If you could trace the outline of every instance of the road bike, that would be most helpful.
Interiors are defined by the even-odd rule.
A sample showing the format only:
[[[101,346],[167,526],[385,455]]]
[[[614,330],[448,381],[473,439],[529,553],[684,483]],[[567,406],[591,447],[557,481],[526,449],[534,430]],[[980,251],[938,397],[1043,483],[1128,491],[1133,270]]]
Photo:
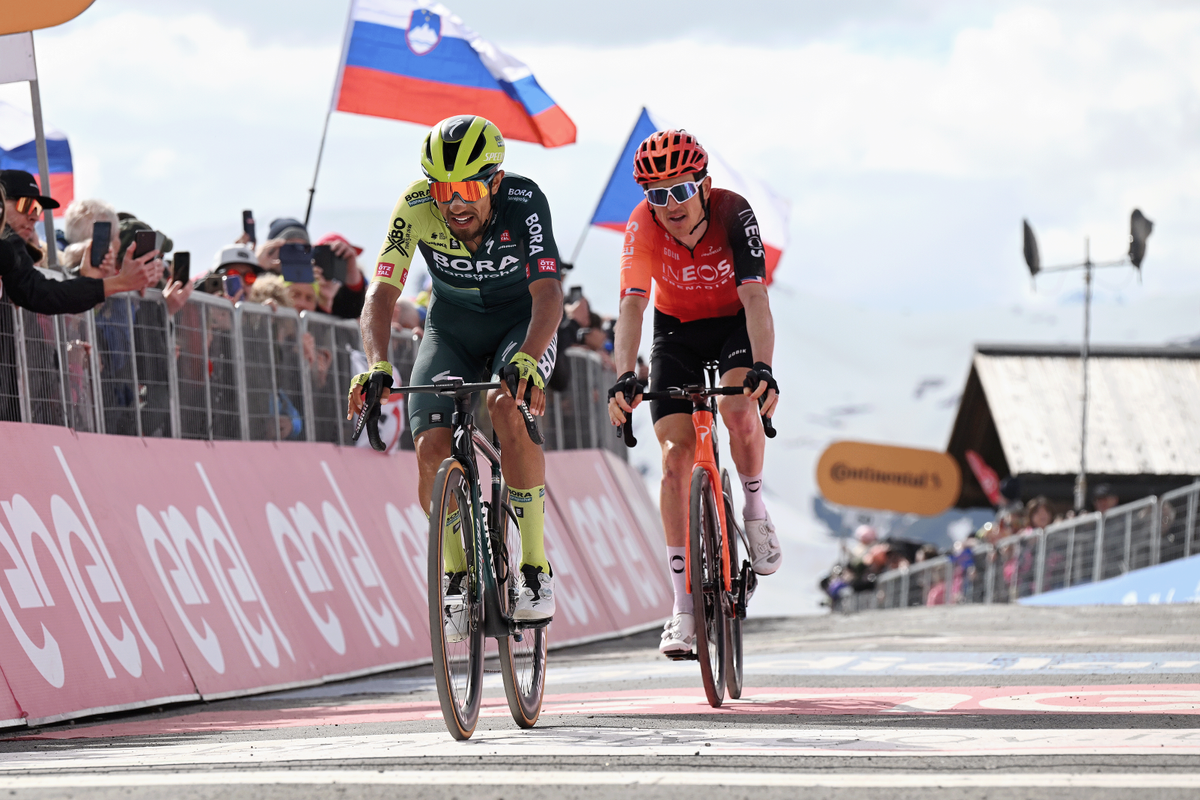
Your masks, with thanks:
[[[699,660],[706,697],[712,707],[720,707],[726,694],[738,700],[743,689],[743,654],[742,625],[749,600],[758,582],[749,560],[739,561],[739,541],[749,553],[748,535],[734,517],[729,474],[719,466],[717,439],[717,396],[743,395],[743,387],[720,387],[717,362],[705,362],[706,385],[675,387],[655,392],[643,392],[642,400],[684,399],[693,402],[692,418],[696,433],[696,450],[691,480],[688,547],[686,552],[688,593],[692,594],[696,624],[695,634],[696,652],[674,658],[678,660]],[[636,446],[630,418],[617,430],[627,446]],[[764,431],[770,439],[776,435],[770,419],[763,416]]]
[[[532,728],[540,714],[546,675],[548,620],[528,621],[511,618],[520,589],[521,541],[519,527],[502,474],[500,446],[494,432],[490,442],[476,427],[471,409],[473,394],[505,387],[502,383],[465,383],[459,378],[426,385],[391,388],[392,393],[436,393],[454,396],[455,409],[452,418],[452,453],[438,468],[432,492],[428,560],[428,593],[433,667],[442,714],[449,733],[457,740],[467,740],[474,731],[481,709],[486,637],[496,638],[505,692],[511,714],[521,728]],[[491,464],[490,500],[483,500],[476,453]],[[528,433],[537,445],[544,441],[527,406],[519,403]],[[379,394],[368,384],[364,405],[364,418]],[[447,566],[447,551],[461,553],[461,563]],[[368,436],[378,437],[377,422],[367,421]],[[360,419],[355,439],[364,423]]]

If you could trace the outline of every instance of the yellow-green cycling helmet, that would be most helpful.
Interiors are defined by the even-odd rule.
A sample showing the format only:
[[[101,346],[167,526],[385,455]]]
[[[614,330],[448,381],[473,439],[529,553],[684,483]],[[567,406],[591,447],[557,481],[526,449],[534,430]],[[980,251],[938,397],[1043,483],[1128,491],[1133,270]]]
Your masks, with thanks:
[[[500,167],[504,158],[505,147],[503,137],[496,126],[482,116],[462,115],[446,119],[434,126],[424,140],[421,153],[421,168],[430,181],[449,182],[479,180],[487,182]]]

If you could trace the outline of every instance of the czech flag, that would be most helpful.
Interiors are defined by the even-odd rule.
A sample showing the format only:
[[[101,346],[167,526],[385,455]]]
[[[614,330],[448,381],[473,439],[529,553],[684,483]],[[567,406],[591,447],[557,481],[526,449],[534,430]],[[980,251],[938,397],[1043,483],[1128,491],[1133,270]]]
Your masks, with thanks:
[[[550,148],[575,142],[575,124],[538,84],[529,68],[465,26],[461,20],[441,4],[425,0],[353,0],[335,99],[335,110],[433,125],[444,118],[461,114],[479,114],[496,124],[506,138],[537,143]]]
[[[0,169],[17,169],[29,172],[40,182],[33,118],[28,112],[4,102],[0,101]],[[73,200],[73,166],[71,152],[66,135],[46,125],[44,129],[46,140],[50,186],[48,195],[65,207]]]
[[[791,203],[777,195],[765,184],[745,177],[736,171],[710,147],[704,144],[702,135],[700,140],[709,156],[709,173],[712,177],[714,186],[736,192],[748,201],[757,218],[764,243],[768,284],[772,281],[774,271],[787,245]],[[643,140],[656,131],[677,127],[655,119],[647,109],[643,108],[589,224],[624,233],[631,212],[644,198],[644,193],[633,177],[633,163],[636,150]]]

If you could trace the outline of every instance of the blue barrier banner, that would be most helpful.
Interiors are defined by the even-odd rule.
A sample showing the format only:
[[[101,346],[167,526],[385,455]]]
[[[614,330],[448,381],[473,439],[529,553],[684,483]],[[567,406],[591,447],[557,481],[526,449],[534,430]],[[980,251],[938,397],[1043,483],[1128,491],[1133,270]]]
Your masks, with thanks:
[[[1200,555],[1134,571],[1128,574],[1096,583],[1053,591],[1021,599],[1020,604],[1035,606],[1079,605],[1200,603]]]

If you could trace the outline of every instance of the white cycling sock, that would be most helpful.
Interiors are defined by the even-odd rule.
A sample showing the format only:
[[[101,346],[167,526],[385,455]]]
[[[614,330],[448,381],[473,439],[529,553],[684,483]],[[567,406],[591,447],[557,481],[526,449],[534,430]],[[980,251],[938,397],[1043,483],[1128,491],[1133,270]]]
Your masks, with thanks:
[[[686,547],[673,547],[667,546],[669,567],[674,595],[673,608],[673,614],[686,613],[692,613],[693,607],[691,595],[687,593],[686,582]]]
[[[744,519],[763,519],[767,517],[767,511],[762,499],[762,471],[756,476],[745,476],[739,472],[738,476],[743,486],[745,502],[743,513]]]

